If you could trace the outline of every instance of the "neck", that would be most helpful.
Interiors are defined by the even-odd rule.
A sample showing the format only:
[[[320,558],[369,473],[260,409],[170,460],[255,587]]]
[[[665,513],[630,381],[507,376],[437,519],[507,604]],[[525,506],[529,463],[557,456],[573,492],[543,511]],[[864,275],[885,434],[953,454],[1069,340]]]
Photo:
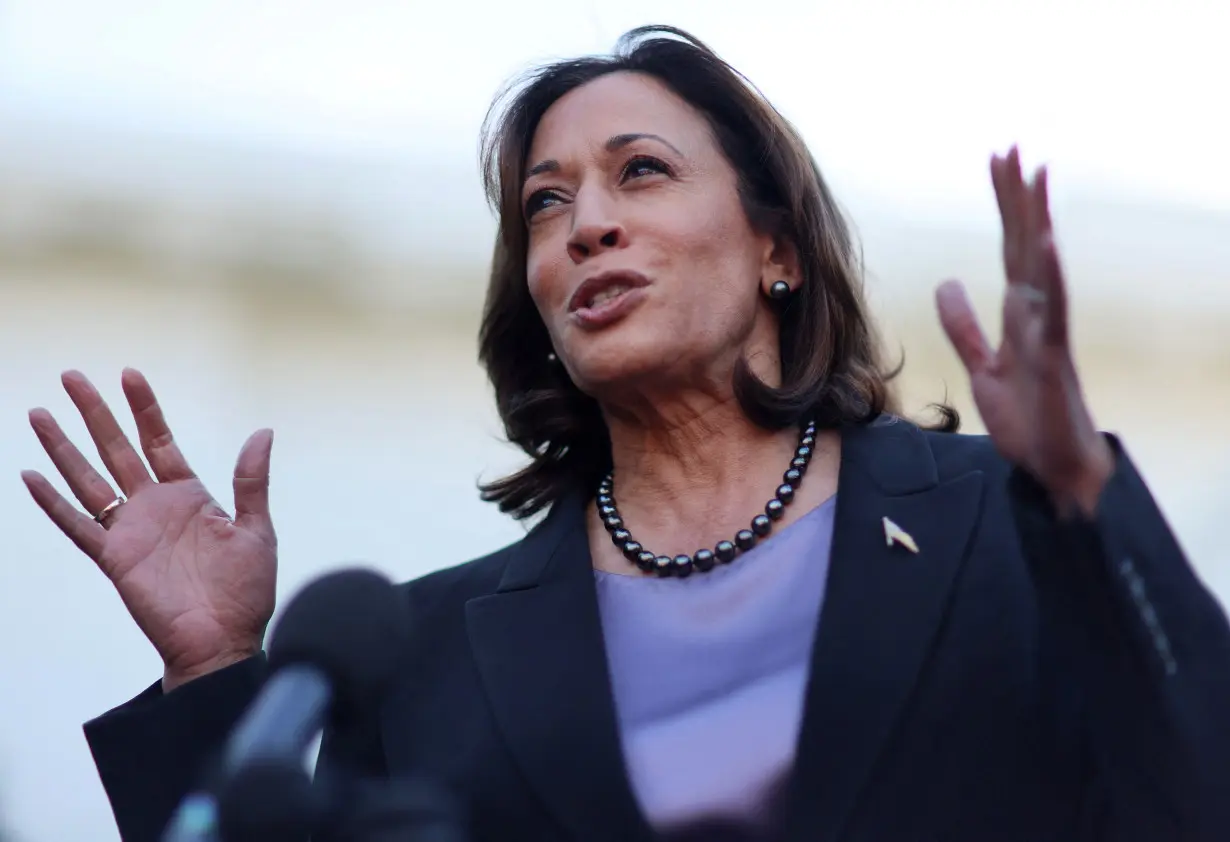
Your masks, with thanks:
[[[617,488],[629,504],[636,502],[642,506],[676,511],[687,506],[687,499],[729,495],[741,484],[753,479],[770,452],[792,447],[795,431],[770,432],[760,429],[747,420],[733,402],[715,405],[702,412],[692,412],[681,418],[655,420],[652,424],[612,416],[608,418]]]
[[[657,417],[651,422],[607,413],[615,474],[614,495],[621,515],[633,536],[652,551],[664,554],[691,553],[731,537],[762,510],[779,485],[798,444],[799,430],[766,431],[749,421],[733,399],[669,418]],[[835,491],[838,447],[836,435],[818,435],[815,455],[797,496],[776,528],[781,528],[831,495]],[[629,564],[618,553],[594,553],[597,566],[630,573]],[[597,515],[591,511],[591,518],[597,526]]]

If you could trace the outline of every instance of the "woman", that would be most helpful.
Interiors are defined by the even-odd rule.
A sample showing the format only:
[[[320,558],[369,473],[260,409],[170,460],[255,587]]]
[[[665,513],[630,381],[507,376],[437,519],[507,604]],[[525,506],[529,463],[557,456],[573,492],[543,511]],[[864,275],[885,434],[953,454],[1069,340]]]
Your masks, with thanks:
[[[1025,181],[1015,150],[990,166],[1003,221],[1006,276],[1003,346],[989,347],[959,286],[938,289],[938,315],[968,373],[989,437],[954,436],[955,413],[930,432],[899,418],[863,299],[851,237],[806,148],[790,126],[707,48],[679,31],[650,28],[627,34],[614,57],[559,63],[536,73],[493,112],[486,157],[488,190],[501,219],[480,343],[508,434],[530,457],[524,470],[484,487],[484,496],[517,518],[548,513],[519,543],[404,586],[417,624],[403,679],[368,734],[326,735],[321,762],[377,775],[427,775],[458,793],[476,840],[798,839],[887,840],[1205,840],[1230,838],[1224,789],[1230,778],[1230,633],[1222,609],[1196,578],[1120,444],[1098,433],[1084,403],[1068,343],[1064,281],[1051,236],[1044,171]],[[266,498],[272,433],[255,433],[238,456],[233,520],[197,480],[176,446],[148,383],[131,369],[122,378],[149,471],[89,381],[72,372],[63,380],[119,489],[95,472],[44,410],[31,413],[34,430],[87,514],[82,514],[34,472],[24,478],[45,513],[108,575],[166,664],[163,680],[85,728],[124,839],[153,840],[207,756],[252,697],[263,673],[261,638],[273,608],[276,542]]]

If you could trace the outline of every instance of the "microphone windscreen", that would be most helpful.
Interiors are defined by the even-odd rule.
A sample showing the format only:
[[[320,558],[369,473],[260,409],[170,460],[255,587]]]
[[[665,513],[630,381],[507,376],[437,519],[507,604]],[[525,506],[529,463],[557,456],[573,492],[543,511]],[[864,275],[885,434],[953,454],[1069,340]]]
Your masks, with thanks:
[[[267,649],[270,668],[276,670],[291,665],[306,665],[321,670],[333,684],[336,714],[342,718],[362,714],[380,698],[395,676],[409,632],[409,612],[406,599],[387,578],[371,570],[348,569],[323,576],[306,585],[290,602],[275,625]]]

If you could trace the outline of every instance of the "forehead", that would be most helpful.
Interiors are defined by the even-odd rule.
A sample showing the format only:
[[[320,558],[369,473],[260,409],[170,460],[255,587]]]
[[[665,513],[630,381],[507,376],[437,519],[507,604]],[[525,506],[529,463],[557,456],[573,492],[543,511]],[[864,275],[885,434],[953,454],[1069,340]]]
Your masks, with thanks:
[[[648,75],[615,71],[570,91],[551,105],[540,120],[529,151],[530,163],[546,159],[561,159],[598,151],[613,136],[631,133],[650,133],[659,135],[687,151],[709,143],[709,127],[702,115],[658,80]]]

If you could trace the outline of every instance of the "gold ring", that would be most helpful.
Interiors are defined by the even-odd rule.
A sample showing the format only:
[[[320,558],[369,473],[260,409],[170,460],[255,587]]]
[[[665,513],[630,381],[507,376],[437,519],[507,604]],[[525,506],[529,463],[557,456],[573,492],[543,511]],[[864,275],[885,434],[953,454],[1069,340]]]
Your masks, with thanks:
[[[126,502],[125,498],[121,496],[117,498],[103,508],[93,519],[101,525],[106,517],[112,513]]]

